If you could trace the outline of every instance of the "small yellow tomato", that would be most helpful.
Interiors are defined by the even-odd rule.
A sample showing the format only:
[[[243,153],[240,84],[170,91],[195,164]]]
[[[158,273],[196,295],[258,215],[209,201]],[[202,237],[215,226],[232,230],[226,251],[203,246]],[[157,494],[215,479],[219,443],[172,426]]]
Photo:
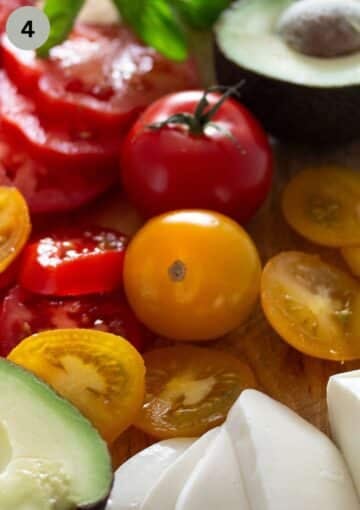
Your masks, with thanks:
[[[138,233],[129,245],[125,259],[124,276],[125,290],[130,303],[139,319],[155,333],[176,340],[208,340],[220,337],[237,328],[249,314],[255,304],[259,291],[261,271],[261,265],[255,245],[243,228],[232,220],[220,214],[199,210],[186,210],[166,214],[149,221]]]
[[[0,272],[5,271],[20,253],[27,241],[30,235],[31,229],[31,225],[30,216],[27,204],[20,192],[16,188],[0,186]]]
[[[267,264],[263,272],[261,289],[263,310],[270,324],[285,341],[304,354],[323,359],[339,361],[343,361],[360,359],[360,286],[357,280],[339,269],[324,262],[317,256],[299,252],[283,252],[272,258]]]
[[[332,247],[352,246],[360,244],[360,217],[359,212],[360,190],[360,173],[346,168],[336,167],[307,168],[297,174],[288,184],[283,195],[282,205],[284,216],[291,227],[305,238],[317,244]]]
[[[184,345],[174,347],[158,349],[145,354],[144,358],[146,369],[146,395],[144,405],[135,422],[135,426],[146,433],[156,438],[163,439],[174,437],[193,437],[202,435],[208,430],[223,423],[230,409],[243,390],[249,388],[257,388],[257,382],[251,367],[243,361],[225,352],[206,348]]]
[[[145,392],[145,369],[143,359],[134,347],[124,339],[115,335],[99,331],[82,329],[65,329],[61,330],[47,331],[29,337],[20,343],[7,358],[32,372],[52,386],[58,393],[71,402],[90,420],[109,444],[113,443],[120,434],[131,425],[142,406]]]

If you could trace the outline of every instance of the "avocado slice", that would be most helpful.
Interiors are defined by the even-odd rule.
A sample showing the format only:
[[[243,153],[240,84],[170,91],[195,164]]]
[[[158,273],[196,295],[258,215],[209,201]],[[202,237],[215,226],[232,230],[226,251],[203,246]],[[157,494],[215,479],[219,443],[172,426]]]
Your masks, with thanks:
[[[4,359],[0,359],[0,510],[101,510],[105,508],[112,484],[112,474],[111,461],[106,445],[91,424],[68,402],[57,395],[51,388],[27,371]]]
[[[230,86],[245,79],[240,100],[259,118],[268,131],[279,138],[315,144],[347,141],[360,136],[360,51],[359,42],[360,20],[360,3],[356,0],[238,0],[223,13],[215,27],[217,77],[220,84]],[[333,37],[334,32],[339,36]]]

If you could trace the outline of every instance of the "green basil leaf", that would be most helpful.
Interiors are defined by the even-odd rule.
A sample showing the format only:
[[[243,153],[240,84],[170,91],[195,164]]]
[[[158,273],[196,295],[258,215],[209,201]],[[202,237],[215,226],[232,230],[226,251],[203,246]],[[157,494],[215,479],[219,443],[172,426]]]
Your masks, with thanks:
[[[51,30],[49,38],[45,44],[37,50],[38,56],[45,58],[47,57],[51,48],[63,42],[67,37],[71,31],[78,15],[86,0],[45,0],[44,11],[50,19]]]
[[[217,20],[222,11],[226,9],[232,2],[232,0],[170,0],[173,7],[181,16],[186,24],[195,29],[203,30],[212,28],[212,27]]]
[[[188,49],[185,31],[175,14],[167,0],[113,0],[119,11],[123,19],[145,43],[151,46],[170,59],[178,61],[182,61],[186,59],[188,55]]]

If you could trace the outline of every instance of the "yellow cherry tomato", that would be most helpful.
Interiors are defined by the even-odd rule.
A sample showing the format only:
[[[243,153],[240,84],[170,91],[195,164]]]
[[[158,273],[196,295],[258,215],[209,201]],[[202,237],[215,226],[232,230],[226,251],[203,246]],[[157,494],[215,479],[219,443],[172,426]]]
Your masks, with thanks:
[[[105,332],[81,329],[68,329],[43,332],[29,337],[19,344],[8,356],[10,360],[32,372],[52,386],[58,393],[73,403],[93,424],[110,445],[133,422],[143,403],[145,388],[145,370],[142,357],[132,345],[122,338]]]
[[[315,243],[331,247],[340,247],[360,244],[360,173],[345,168],[331,167],[306,169],[295,176],[288,185],[284,192],[282,205],[284,214],[287,221],[299,234]]]
[[[360,359],[360,285],[356,280],[346,273],[322,261],[320,257],[298,252],[284,252],[271,259],[266,266],[263,273],[261,293],[263,309],[266,316],[270,323],[282,338],[296,349],[304,353],[318,358],[342,361]]]
[[[239,359],[225,352],[189,346],[179,346],[167,348],[158,349],[145,354],[146,378],[146,394],[144,406],[135,423],[137,427],[152,436],[158,438],[185,437],[199,436],[208,430],[222,423],[225,419],[230,409],[242,391],[247,388],[257,388],[256,379],[250,367]]]
[[[16,188],[0,186],[0,273],[4,271],[15,259],[19,254],[29,238],[31,230],[31,225],[29,212],[27,204],[20,192]]]
[[[349,267],[354,276],[360,277],[360,246],[350,246],[348,247],[342,248],[341,251],[342,255]]]
[[[257,251],[250,237],[237,223],[222,215],[205,211],[175,211],[156,218],[147,223],[138,233],[130,244],[125,257],[124,278],[126,294],[138,318],[153,331],[160,335],[177,340],[207,340],[216,338],[226,334],[241,324],[251,311],[258,296],[261,266]]]

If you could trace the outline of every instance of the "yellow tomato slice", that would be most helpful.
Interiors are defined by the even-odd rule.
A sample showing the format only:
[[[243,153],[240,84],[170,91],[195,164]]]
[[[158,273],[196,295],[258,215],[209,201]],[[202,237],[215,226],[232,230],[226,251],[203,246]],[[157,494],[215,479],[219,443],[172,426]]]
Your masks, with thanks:
[[[285,189],[282,202],[283,212],[287,221],[299,234],[315,243],[331,247],[339,247],[360,244],[360,173],[344,168],[328,167],[306,169],[295,176]]]
[[[180,346],[160,349],[149,352],[145,355],[146,377],[146,392],[145,403],[134,425],[155,438],[187,437],[199,436],[211,428],[221,424],[225,419],[228,412],[240,394],[243,389],[257,386],[255,377],[250,367],[245,363],[231,355],[220,351],[188,346]]]
[[[360,285],[356,280],[346,273],[322,261],[320,257],[298,252],[284,252],[270,260],[263,271],[261,291],[263,310],[270,323],[282,338],[296,349],[306,354],[319,358],[342,361],[360,358]]]
[[[133,422],[143,403],[145,387],[145,371],[142,357],[132,345],[121,337],[99,331],[80,329],[70,329],[41,332],[26,339],[13,350],[7,358],[24,367],[48,383],[61,395],[73,403],[93,424],[110,445]]]
[[[341,249],[341,252],[343,256],[351,271],[355,276],[360,277],[360,246],[350,246]]]
[[[124,274],[124,284],[128,299],[137,316],[149,329],[162,336],[181,341],[204,341],[220,337],[237,328],[247,317],[252,310],[259,294],[261,270],[260,260],[255,245],[243,228],[229,218],[213,212],[196,210],[174,212],[157,217],[146,224],[133,239],[128,248],[125,259]]]
[[[20,192],[16,188],[0,186],[0,273],[4,271],[15,259],[19,254],[30,236],[31,228],[30,216],[27,204]]]

